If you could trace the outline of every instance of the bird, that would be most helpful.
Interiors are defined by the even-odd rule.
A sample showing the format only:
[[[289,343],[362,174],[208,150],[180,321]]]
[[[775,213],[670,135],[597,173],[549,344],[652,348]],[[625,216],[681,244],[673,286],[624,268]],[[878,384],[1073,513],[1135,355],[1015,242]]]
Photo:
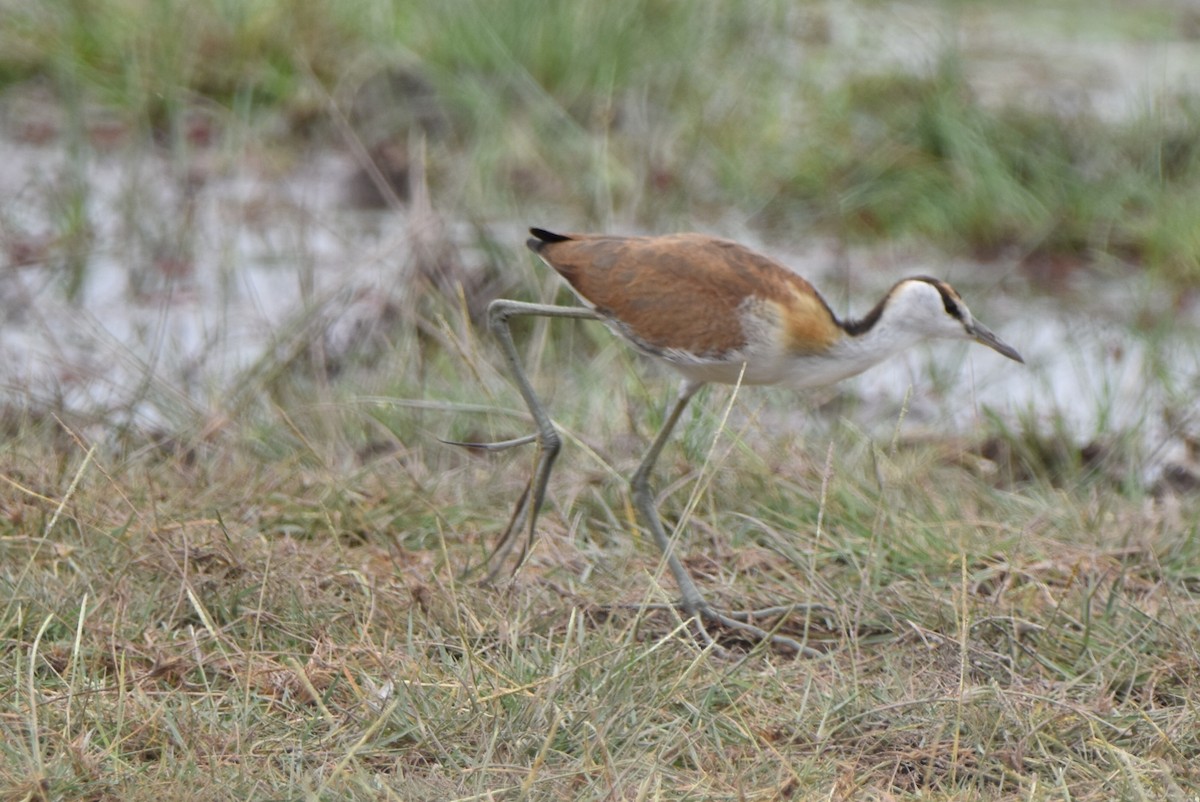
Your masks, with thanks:
[[[710,644],[707,626],[727,627],[807,655],[813,651],[787,636],[758,629],[747,614],[724,613],[708,603],[680,559],[658,516],[650,484],[653,467],[690,399],[706,384],[781,385],[801,390],[825,387],[862,372],[920,342],[933,339],[973,341],[1021,364],[1023,357],[973,316],[960,294],[943,280],[921,274],[901,279],[861,318],[840,318],[813,285],[785,265],[732,240],[696,233],[643,236],[556,233],[531,227],[527,247],[566,282],[583,306],[538,304],[500,298],[488,304],[488,326],[500,343],[507,366],[537,426],[537,433],[496,443],[455,443],[497,451],[532,442],[538,445],[533,473],[488,561],[493,564],[487,579],[494,580],[521,530],[527,532],[518,567],[534,541],[536,520],[562,441],[522,366],[509,323],[513,317],[536,316],[600,321],[637,351],[670,366],[680,377],[679,389],[665,421],[629,480],[634,505],[661,552],[680,592],[679,606]]]

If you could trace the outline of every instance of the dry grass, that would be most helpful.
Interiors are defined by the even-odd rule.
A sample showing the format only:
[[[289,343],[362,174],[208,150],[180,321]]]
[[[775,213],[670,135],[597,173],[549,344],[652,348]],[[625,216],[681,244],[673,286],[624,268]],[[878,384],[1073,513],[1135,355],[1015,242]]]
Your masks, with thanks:
[[[664,461],[663,476],[685,476],[662,501],[673,517],[705,474],[715,476],[692,516],[684,544],[689,563],[713,597],[730,606],[819,601],[828,607],[777,622],[825,652],[818,660],[799,660],[731,640],[731,658],[702,652],[672,611],[642,605],[672,598],[652,546],[630,523],[629,501],[615,474],[634,462],[644,438],[607,436],[645,402],[645,388],[631,380],[603,415],[575,387],[595,386],[612,350],[555,382],[565,428],[596,446],[593,458],[576,442],[563,461],[534,557],[510,584],[483,589],[461,575],[480,558],[519,488],[528,455],[484,459],[448,452],[413,430],[414,412],[349,403],[293,408],[245,428],[229,424],[201,439],[95,445],[57,420],[16,419],[0,458],[5,487],[0,532],[4,692],[0,695],[0,776],[10,798],[774,799],[779,798],[1185,798],[1198,792],[1196,498],[1125,495],[1097,474],[1045,472],[1012,486],[962,443],[876,445],[836,423],[799,444],[793,434],[765,434],[756,420],[761,400],[739,400],[729,429],[718,430],[719,400],[708,399]],[[489,366],[490,348],[472,342],[483,386],[513,397]],[[319,415],[337,436],[299,438]],[[700,461],[716,437],[713,462]]]

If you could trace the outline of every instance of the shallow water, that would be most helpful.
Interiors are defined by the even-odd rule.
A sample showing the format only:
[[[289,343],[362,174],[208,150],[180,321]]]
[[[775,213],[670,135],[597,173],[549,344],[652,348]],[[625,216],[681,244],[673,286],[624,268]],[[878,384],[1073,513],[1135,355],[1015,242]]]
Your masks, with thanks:
[[[69,164],[58,149],[11,142],[2,146],[12,157],[0,167],[0,194],[11,240],[36,256],[0,275],[0,305],[4,310],[0,347],[7,356],[0,366],[0,386],[9,399],[62,399],[67,407],[89,410],[124,410],[135,421],[155,426],[173,400],[205,406],[241,371],[269,356],[291,330],[323,315],[322,336],[336,341],[353,322],[356,309],[378,305],[402,287],[408,235],[403,217],[348,211],[333,187],[342,186],[354,167],[345,157],[324,154],[285,174],[268,178],[247,165],[207,175],[198,186],[194,176],[180,178],[176,166],[153,149],[135,154],[93,155],[84,163]],[[61,210],[48,201],[68,180],[80,183],[90,232],[83,280],[73,297],[68,297],[69,273],[54,245]],[[35,258],[42,246],[55,255],[46,262]]]

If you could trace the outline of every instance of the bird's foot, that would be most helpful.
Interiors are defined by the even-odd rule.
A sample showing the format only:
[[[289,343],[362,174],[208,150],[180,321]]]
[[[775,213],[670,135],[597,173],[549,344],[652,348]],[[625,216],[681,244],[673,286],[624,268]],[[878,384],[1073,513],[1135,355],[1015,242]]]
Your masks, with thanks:
[[[516,537],[530,518],[530,507],[533,478],[531,477],[516,504],[505,529],[483,563],[488,569],[482,583],[491,584],[500,573],[503,566],[516,541]],[[441,438],[437,439],[444,444],[474,451],[499,452],[538,441],[538,433],[533,434],[496,442],[457,441]],[[529,537],[516,562],[518,567],[523,561],[529,547],[532,543],[534,521],[529,521]],[[532,516],[536,521],[536,510]]]
[[[788,614],[806,609],[807,605],[794,605],[772,608],[762,611],[724,612],[705,604],[694,613],[701,639],[706,645],[710,643],[723,649],[718,639],[709,632],[709,628],[724,630],[738,639],[764,643],[800,657],[818,657],[821,653],[805,643],[778,630]],[[774,619],[774,625],[768,629],[759,626],[754,622]]]
[[[445,444],[468,449],[497,452],[532,443],[538,444],[533,472],[518,500],[510,517],[508,524],[484,562],[488,569],[482,584],[490,584],[499,576],[521,534],[525,533],[525,539],[511,570],[514,574],[524,562],[535,541],[537,516],[543,501],[548,481],[560,444],[557,433],[552,428],[547,432],[541,432],[497,442],[477,442],[455,441],[438,438]]]
[[[702,645],[723,652],[727,651],[722,643],[721,630],[728,636],[724,640],[735,640],[743,642],[765,643],[786,652],[803,657],[818,657],[821,652],[790,636],[779,631],[788,616],[798,613],[806,615],[826,613],[832,614],[832,608],[818,603],[794,603],[747,611],[721,611],[704,601],[690,605],[684,602],[677,604],[655,604],[640,606],[644,610],[668,609],[682,612],[694,621],[694,633]]]

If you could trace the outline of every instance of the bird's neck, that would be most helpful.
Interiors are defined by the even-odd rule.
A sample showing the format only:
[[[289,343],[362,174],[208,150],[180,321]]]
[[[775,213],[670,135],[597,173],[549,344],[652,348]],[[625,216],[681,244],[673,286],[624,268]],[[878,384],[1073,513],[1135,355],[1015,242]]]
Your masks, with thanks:
[[[926,339],[925,335],[914,327],[905,324],[899,311],[881,302],[863,318],[847,321],[839,321],[841,327],[846,334],[835,346],[836,358],[845,364],[848,376],[857,374]]]

